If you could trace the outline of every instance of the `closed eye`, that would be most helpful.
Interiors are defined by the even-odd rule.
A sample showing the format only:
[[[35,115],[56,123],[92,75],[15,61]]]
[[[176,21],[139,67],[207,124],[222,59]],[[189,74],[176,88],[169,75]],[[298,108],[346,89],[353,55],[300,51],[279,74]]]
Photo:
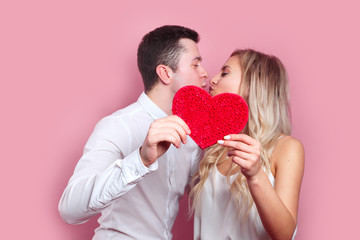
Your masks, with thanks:
[[[221,70],[222,73],[221,74],[222,77],[226,76],[229,72],[231,68],[228,66],[226,65],[222,67]]]

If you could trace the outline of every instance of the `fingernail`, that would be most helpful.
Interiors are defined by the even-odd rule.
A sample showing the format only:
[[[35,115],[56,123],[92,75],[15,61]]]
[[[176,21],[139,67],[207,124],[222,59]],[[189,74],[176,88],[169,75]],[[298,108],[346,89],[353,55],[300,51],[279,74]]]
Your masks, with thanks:
[[[226,140],[229,140],[231,138],[228,134],[227,136],[224,136],[225,141]]]
[[[224,140],[218,140],[218,144],[224,144]]]

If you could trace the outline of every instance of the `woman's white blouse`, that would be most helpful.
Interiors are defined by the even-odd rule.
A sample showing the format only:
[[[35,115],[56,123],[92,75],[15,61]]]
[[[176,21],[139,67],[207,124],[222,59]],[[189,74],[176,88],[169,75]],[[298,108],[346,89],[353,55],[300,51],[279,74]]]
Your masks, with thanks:
[[[234,201],[231,196],[230,191],[230,186],[227,181],[227,177],[218,172],[217,168],[215,167],[210,170],[208,178],[205,183],[201,194],[199,207],[195,209],[194,222],[194,239],[208,240],[237,239],[245,240],[264,239],[270,239],[264,228],[256,209],[255,203],[252,206],[249,217],[246,221],[247,224],[242,224],[242,219],[245,214],[243,211],[239,213]],[[270,172],[269,177],[270,182],[274,187],[275,180],[272,174]],[[234,181],[238,174],[230,176],[230,184]]]

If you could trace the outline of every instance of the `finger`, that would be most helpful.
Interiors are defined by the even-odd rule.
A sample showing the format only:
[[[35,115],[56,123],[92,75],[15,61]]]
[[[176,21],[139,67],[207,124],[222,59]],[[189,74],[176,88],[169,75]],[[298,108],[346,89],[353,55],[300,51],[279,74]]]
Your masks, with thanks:
[[[245,152],[234,150],[230,150],[232,151],[229,151],[227,155],[230,157],[232,157],[232,156],[241,158],[247,161],[253,162],[257,160],[256,159],[254,155],[252,154],[250,154]]]
[[[165,118],[162,119],[165,120],[173,121],[181,125],[181,126],[189,136],[191,133],[191,131],[189,127],[185,121],[178,116],[176,115],[173,115],[169,116]]]
[[[224,137],[225,140],[229,140],[240,141],[252,146],[256,146],[259,145],[259,142],[253,138],[249,136],[246,134],[231,134]]]
[[[151,136],[151,140],[155,145],[161,142],[168,142],[172,143],[175,147],[179,148],[181,144],[181,139],[179,135],[174,129],[170,128],[165,128],[167,129],[163,129],[164,131],[159,132]]]
[[[247,170],[249,169],[249,165],[248,161],[245,160],[239,157],[235,156],[232,159],[233,162],[239,165],[242,170]]]
[[[180,124],[182,125],[182,126],[186,131],[189,136],[191,133],[191,131],[188,125],[184,120],[179,117],[175,115],[173,115],[175,120],[176,121]]]
[[[232,149],[242,151],[248,153],[254,153],[255,151],[254,147],[242,142],[236,142],[236,146],[238,147],[234,148],[230,148]]]
[[[181,140],[185,145],[187,142],[187,134],[185,129],[176,121],[171,121],[167,120],[169,121],[157,121],[151,126],[152,130],[154,130],[156,131],[152,133],[155,134],[166,133],[166,132],[171,130],[175,130],[177,134],[181,139]]]
[[[184,128],[182,128],[182,126],[175,122],[169,122],[164,126],[160,128],[160,132],[165,132],[163,133],[170,132],[177,135],[179,137],[180,137],[182,143],[186,144],[187,142],[187,134]]]
[[[250,145],[244,142],[243,142],[236,140],[220,140],[219,139],[218,144],[223,145],[223,146],[232,148],[246,152],[250,153],[259,154],[260,154],[261,148],[260,143],[258,143],[254,145]]]
[[[169,124],[173,125],[174,124],[179,125],[182,129],[183,127],[184,131],[188,134],[192,134],[191,133],[189,126],[179,117],[174,115],[163,118],[155,120],[154,123],[155,125],[160,127],[164,126],[168,126]]]

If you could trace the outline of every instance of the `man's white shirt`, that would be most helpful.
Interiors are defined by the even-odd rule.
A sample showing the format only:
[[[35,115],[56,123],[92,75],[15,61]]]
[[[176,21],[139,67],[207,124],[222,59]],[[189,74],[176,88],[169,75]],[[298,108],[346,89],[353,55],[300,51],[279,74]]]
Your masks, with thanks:
[[[78,224],[86,221],[91,217],[101,212],[101,216],[98,221],[100,225],[95,232],[94,239],[172,239],[171,230],[178,212],[178,204],[186,186],[198,167],[202,151],[189,136],[188,142],[179,149],[171,145],[167,152],[149,167],[144,166],[139,155],[139,149],[143,143],[150,125],[154,120],[168,116],[159,107],[148,98],[146,94],[142,93],[137,102],[104,118],[98,123],[85,146],[83,155],[79,161],[59,203],[59,210],[62,217],[67,223]]]

